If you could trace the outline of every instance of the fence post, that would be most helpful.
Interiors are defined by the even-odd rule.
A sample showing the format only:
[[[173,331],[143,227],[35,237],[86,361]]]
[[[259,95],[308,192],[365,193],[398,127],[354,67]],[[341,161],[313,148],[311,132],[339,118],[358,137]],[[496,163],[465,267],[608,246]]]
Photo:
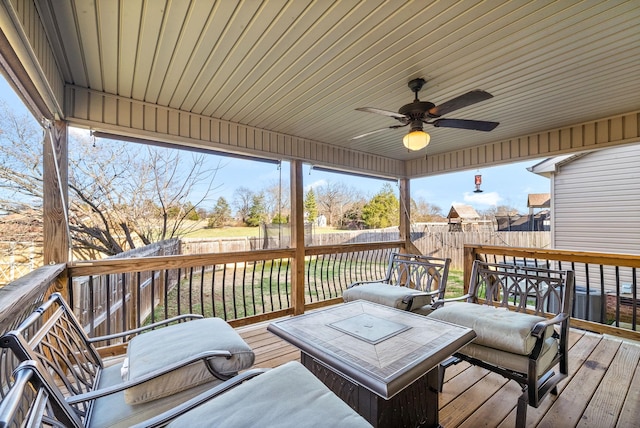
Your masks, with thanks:
[[[135,278],[135,272],[131,272],[124,275],[126,279],[124,290],[126,290],[126,283],[128,283],[130,288],[129,293],[130,298],[129,301],[129,307],[128,314],[127,325],[126,329],[131,329],[136,328],[137,310],[138,293],[138,289]],[[126,299],[124,303],[126,304]]]

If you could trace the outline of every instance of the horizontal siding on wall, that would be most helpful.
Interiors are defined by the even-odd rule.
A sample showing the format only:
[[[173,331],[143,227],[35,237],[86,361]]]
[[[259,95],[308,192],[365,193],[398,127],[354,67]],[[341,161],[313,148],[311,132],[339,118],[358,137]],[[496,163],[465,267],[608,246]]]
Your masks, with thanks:
[[[95,130],[116,134],[213,150],[276,159],[299,159],[314,165],[336,168],[386,177],[400,178],[405,176],[404,162],[292,136],[258,129],[239,124],[160,106],[149,104],[72,86],[68,86],[66,92],[66,103],[65,108],[68,113],[67,119],[71,125],[90,127]]]
[[[418,177],[429,176],[449,172],[466,170],[489,165],[505,164],[520,160],[533,159],[602,148],[622,144],[640,142],[640,112],[631,112],[606,119],[589,122],[554,130],[487,144],[445,153],[429,155],[423,158],[407,161],[407,173],[409,177]]]
[[[640,254],[640,174],[638,166],[640,162],[640,144],[633,144],[616,147],[590,153],[562,166],[553,181],[554,203],[554,247],[560,249],[572,249],[588,251]]]

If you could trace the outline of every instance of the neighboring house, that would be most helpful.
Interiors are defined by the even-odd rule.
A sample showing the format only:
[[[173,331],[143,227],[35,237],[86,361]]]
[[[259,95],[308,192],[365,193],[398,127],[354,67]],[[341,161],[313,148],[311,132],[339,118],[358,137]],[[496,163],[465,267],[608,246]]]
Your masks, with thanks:
[[[518,214],[514,215],[496,215],[497,231],[550,231],[550,210],[543,210],[534,214],[522,215]]]
[[[584,153],[547,159],[529,168],[531,172],[551,178],[551,246],[556,249],[610,253],[640,254],[640,144],[628,144]],[[632,292],[633,285],[637,278],[634,269],[622,267],[617,271],[608,266],[600,270],[597,265],[592,265],[587,272],[579,263],[573,267],[576,272],[575,306],[579,318],[602,322],[616,307],[615,293],[621,292],[619,311],[630,319],[631,310],[634,305],[640,304]],[[600,277],[604,290],[599,289]],[[587,294],[586,284],[592,284]]]
[[[470,230],[478,227],[480,216],[472,206],[460,204],[453,204],[449,212],[447,217],[449,225],[449,232],[457,231]]]
[[[550,231],[550,193],[528,194],[528,201],[529,215],[523,215],[518,214],[512,215],[496,215],[497,231]],[[533,211],[538,208],[537,212]]]
[[[574,155],[564,156],[548,159],[527,169],[531,172],[551,178],[551,212],[552,234],[551,241],[553,248],[601,252],[640,254],[640,144],[630,144]]]
[[[319,227],[326,227],[327,225],[327,217],[322,214],[321,214],[316,218],[315,224]]]

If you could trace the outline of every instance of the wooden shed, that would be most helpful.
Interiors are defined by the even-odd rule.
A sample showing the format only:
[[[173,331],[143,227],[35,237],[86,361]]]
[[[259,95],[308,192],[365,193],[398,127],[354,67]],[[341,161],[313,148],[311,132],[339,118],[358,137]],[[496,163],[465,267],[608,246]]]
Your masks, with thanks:
[[[457,231],[469,230],[477,227],[480,219],[480,216],[474,208],[468,205],[460,204],[453,204],[451,207],[447,216],[450,232]]]
[[[534,193],[532,194],[528,194],[528,198],[527,205],[529,209],[529,213],[530,215],[534,214],[534,209],[549,209],[551,205],[550,200],[551,202],[551,197],[550,193]]]

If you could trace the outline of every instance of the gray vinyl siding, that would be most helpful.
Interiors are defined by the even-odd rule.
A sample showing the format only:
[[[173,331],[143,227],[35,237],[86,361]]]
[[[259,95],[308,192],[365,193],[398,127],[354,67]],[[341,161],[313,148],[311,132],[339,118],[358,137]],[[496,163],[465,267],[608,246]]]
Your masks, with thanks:
[[[553,246],[559,249],[636,254],[640,254],[640,144],[632,144],[593,152],[560,167],[553,180],[554,205],[553,209],[554,221]]]

